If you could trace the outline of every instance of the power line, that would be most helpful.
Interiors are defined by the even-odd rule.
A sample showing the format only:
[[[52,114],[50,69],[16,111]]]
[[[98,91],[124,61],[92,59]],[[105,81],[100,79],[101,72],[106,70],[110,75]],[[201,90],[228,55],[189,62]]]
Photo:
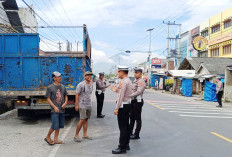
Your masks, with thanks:
[[[59,0],[58,0],[63,10],[66,15],[68,20],[73,27],[73,24],[68,15],[61,1]],[[81,38],[78,32],[74,29],[74,32],[75,30],[77,34],[80,38],[81,40]]]
[[[62,19],[60,15],[60,14],[55,7],[55,6],[52,1],[48,0],[45,2],[45,0],[42,0],[46,7],[49,9],[48,5],[49,7],[49,4],[45,3],[48,1],[50,4],[50,6],[54,9],[50,9],[52,14],[53,14],[54,17],[56,17],[56,14],[58,16],[58,20],[62,23],[67,23],[63,20]],[[73,33],[69,30],[64,30],[69,36],[75,39],[75,37]],[[54,15],[53,12],[54,11],[55,14]]]
[[[68,39],[60,32],[55,31],[54,29],[52,33],[57,37],[63,40],[63,39],[66,40]],[[32,1],[33,3],[38,9],[39,10],[42,12],[42,9],[38,6],[40,5],[36,5],[38,4],[33,0]],[[49,19],[51,24],[52,23],[54,25],[45,13],[44,11],[43,14],[48,21]],[[34,8],[32,11],[35,13],[35,12]],[[45,6],[47,6],[46,3]],[[42,21],[43,22],[46,20]],[[48,9],[49,11],[49,8]]]
[[[160,24],[156,27],[157,29],[157,31],[154,31],[153,35],[152,33],[152,39],[156,38],[155,37],[155,34],[156,35],[160,34],[161,36],[160,32],[161,33],[165,30],[163,26],[162,28],[162,24]],[[193,9],[197,7],[205,1],[203,0],[199,3],[199,4],[190,8],[189,10],[190,12],[190,9]],[[183,8],[183,6],[186,5],[188,2],[183,3],[185,4],[183,5],[180,5],[182,6],[178,8]],[[177,14],[172,18],[170,19],[173,20],[176,18],[178,14]],[[178,18],[178,20],[182,18],[183,17],[185,16],[183,14],[182,16]],[[170,17],[172,16],[170,16],[164,19],[166,20]],[[143,44],[140,46],[145,46],[146,42],[145,44]],[[188,4],[191,4],[193,2],[195,2],[193,1],[190,3]],[[184,8],[188,8],[189,7],[184,7]],[[156,36],[157,37],[159,36]]]
[[[188,1],[186,2],[185,0],[184,4],[183,4],[178,7],[179,8],[174,10],[179,10],[188,3]],[[159,29],[157,32],[161,31],[160,30],[159,28],[161,27],[162,29],[162,24],[158,24],[160,25],[154,27],[157,29]],[[143,44],[145,40],[144,39],[146,39],[150,36],[147,35],[143,38]],[[166,18],[164,19],[166,20],[172,16],[170,15]],[[137,45],[138,41],[142,41],[140,40],[137,41],[133,43],[134,46],[136,42]],[[154,32],[155,33],[151,33],[153,34],[152,37],[153,37],[156,32]],[[144,45],[145,44],[141,45],[144,46]],[[193,1],[194,1],[195,0],[193,0]],[[169,13],[170,13],[170,12],[169,11]]]
[[[30,28],[83,28],[83,26],[28,26],[24,25],[26,26],[15,26],[13,27],[17,27]]]
[[[35,16],[36,14],[38,18],[43,21],[46,25],[50,26],[39,14],[34,11],[34,9],[29,6],[25,0],[22,0],[26,6],[32,10],[35,14]],[[65,38],[67,41],[67,38],[62,35],[62,38]],[[57,33],[54,34],[58,33],[57,32],[53,29],[52,30]],[[56,34],[58,35],[60,34]]]
[[[41,36],[46,39],[57,44],[57,42],[53,41],[53,40],[48,38],[40,33],[40,37]],[[2,19],[6,22],[10,24],[11,25],[9,21],[6,20],[1,17],[0,18]],[[4,10],[5,12],[6,10],[4,8],[0,7],[0,9]],[[37,32],[30,28],[33,32],[37,33]],[[26,25],[22,22],[21,21],[22,25]],[[14,20],[13,21],[15,24]],[[14,19],[14,18],[13,17],[13,19]]]

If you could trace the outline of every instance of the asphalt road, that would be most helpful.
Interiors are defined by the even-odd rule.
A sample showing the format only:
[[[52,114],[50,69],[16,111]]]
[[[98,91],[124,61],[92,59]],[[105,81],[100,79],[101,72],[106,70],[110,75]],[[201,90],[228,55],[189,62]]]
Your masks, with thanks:
[[[153,157],[216,157],[220,156],[225,157],[231,157],[232,155],[232,130],[231,124],[232,120],[232,111],[224,109],[217,109],[214,104],[210,105],[192,101],[188,101],[166,95],[149,92],[145,92],[144,99],[145,97],[146,102],[143,108],[142,119],[143,117],[143,125],[141,133],[141,139],[136,141],[131,141],[131,150],[124,156]],[[52,152],[51,156],[61,157],[68,156],[80,156],[87,157],[96,156],[103,157],[116,156],[111,154],[112,149],[116,148],[118,144],[119,131],[116,116],[113,115],[113,111],[115,106],[115,100],[116,96],[113,92],[109,91],[106,94],[106,99],[103,112],[107,116],[103,119],[96,119],[96,103],[93,102],[94,111],[89,124],[89,136],[93,137],[94,141],[84,141],[81,143],[75,143],[73,140],[77,120],[75,121],[65,137],[66,145],[55,146],[59,148]]]
[[[220,109],[216,108],[216,103],[211,104],[192,101],[165,94],[151,92],[151,90],[147,90],[144,95],[145,102],[142,115],[143,123],[140,137],[142,139],[130,142],[131,150],[125,154],[119,156],[158,157],[232,157],[232,110],[226,108]],[[49,118],[40,118],[36,120],[14,119],[0,122],[1,127],[0,132],[0,156],[15,156],[17,152],[21,151],[22,156],[29,156],[70,157],[74,156],[87,157],[97,156],[102,157],[118,156],[110,153],[112,149],[116,148],[118,144],[119,131],[117,122],[117,118],[113,113],[115,105],[116,94],[108,90],[105,97],[105,102],[103,112],[106,116],[104,119],[96,119],[96,100],[93,94],[93,112],[89,124],[88,134],[94,138],[92,141],[84,141],[80,143],[75,143],[73,139],[78,118],[68,119],[65,128],[61,132],[60,138],[66,143],[62,145],[48,146],[43,140],[49,128],[50,124]],[[16,123],[15,127],[11,124]],[[15,138],[11,139],[12,135]]]

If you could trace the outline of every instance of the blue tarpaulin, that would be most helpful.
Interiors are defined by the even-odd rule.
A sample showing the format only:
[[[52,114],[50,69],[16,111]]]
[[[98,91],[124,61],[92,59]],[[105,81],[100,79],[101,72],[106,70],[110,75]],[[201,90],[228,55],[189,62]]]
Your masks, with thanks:
[[[205,85],[204,96],[204,100],[207,101],[217,101],[216,96],[216,84],[210,83],[212,82],[205,81]]]
[[[187,97],[191,97],[192,95],[192,79],[183,79],[182,82],[182,94]]]
[[[151,87],[155,87],[155,80],[157,79],[159,83],[160,79],[160,77],[158,75],[152,74],[151,77],[150,85]]]
[[[225,79],[221,79],[221,82],[224,83],[225,83]]]
[[[160,84],[160,78],[163,78],[163,85],[165,85],[165,80],[168,78],[165,76],[161,76],[163,77],[159,76],[161,75],[151,74],[151,78],[150,85],[151,87],[155,87],[155,80],[157,79],[158,80],[158,84]]]

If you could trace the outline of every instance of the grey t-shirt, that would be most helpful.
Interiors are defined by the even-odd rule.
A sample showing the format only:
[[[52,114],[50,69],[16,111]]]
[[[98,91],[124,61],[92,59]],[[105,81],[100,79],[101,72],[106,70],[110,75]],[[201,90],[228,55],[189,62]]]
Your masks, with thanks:
[[[90,85],[86,84],[86,82],[84,81],[82,82],[81,82],[77,85],[76,89],[76,93],[79,94],[79,107],[82,108],[91,108],[92,104],[91,106],[91,96],[93,89],[93,85],[91,82]]]
[[[50,85],[49,85],[46,91],[46,93],[45,97],[50,98],[53,103],[57,108],[58,106],[58,108],[60,112],[58,113],[63,113],[66,111],[60,107],[64,104],[65,100],[65,96],[67,95],[67,91],[64,85],[61,84],[57,86],[53,84],[52,84]],[[53,107],[51,107],[51,112],[55,112]]]

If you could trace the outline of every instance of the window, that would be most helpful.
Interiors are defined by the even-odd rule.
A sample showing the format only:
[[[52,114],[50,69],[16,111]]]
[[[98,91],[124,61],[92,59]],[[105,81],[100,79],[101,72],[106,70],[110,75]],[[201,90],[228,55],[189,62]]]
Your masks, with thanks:
[[[227,46],[223,46],[223,55],[227,55],[231,54],[231,45],[225,45]]]
[[[227,27],[231,27],[231,20],[228,20],[224,22],[224,29],[229,28]]]
[[[213,26],[211,29],[211,32],[212,34],[217,32],[220,31],[220,25],[215,25],[217,26]]]
[[[211,52],[211,57],[215,57],[219,56],[219,48],[215,48],[217,49],[212,49]]]
[[[201,36],[206,37],[208,36],[208,30],[204,30],[206,31],[201,32]]]

